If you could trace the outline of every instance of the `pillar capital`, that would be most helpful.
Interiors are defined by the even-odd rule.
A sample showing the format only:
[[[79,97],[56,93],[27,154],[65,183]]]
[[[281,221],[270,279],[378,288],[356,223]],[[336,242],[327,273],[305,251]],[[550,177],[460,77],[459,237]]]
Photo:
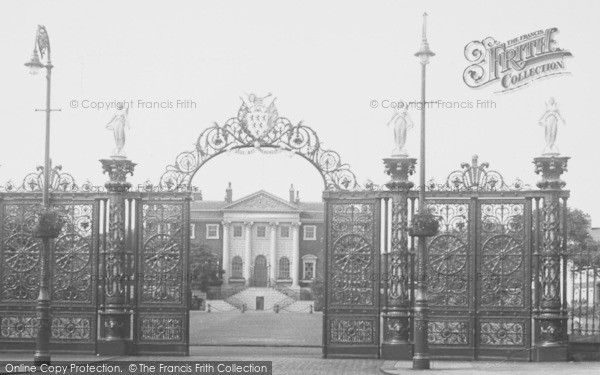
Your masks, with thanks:
[[[301,225],[301,223],[299,222],[292,222],[291,225],[293,228],[298,229]]]
[[[227,228],[233,223],[230,221],[225,221],[225,220],[221,222],[221,224],[223,227],[227,227]]]
[[[393,178],[384,185],[391,190],[408,190],[414,186],[414,183],[407,179],[415,172],[416,158],[384,158],[385,173],[391,176]]]
[[[535,174],[541,174],[542,178],[543,179],[536,184],[541,190],[561,190],[567,183],[560,179],[562,174],[567,171],[567,164],[570,157],[564,157],[548,156],[546,157],[538,157],[534,158],[535,170]]]
[[[109,192],[127,192],[131,187],[131,183],[126,181],[127,173],[132,175],[136,164],[127,159],[103,159],[99,161],[102,163],[103,173],[108,173],[110,180],[106,182],[105,186]]]
[[[242,224],[247,228],[251,228],[253,226],[254,222],[250,221],[247,221]]]
[[[279,222],[269,222],[269,226],[273,229],[277,227],[278,225],[279,227]]]

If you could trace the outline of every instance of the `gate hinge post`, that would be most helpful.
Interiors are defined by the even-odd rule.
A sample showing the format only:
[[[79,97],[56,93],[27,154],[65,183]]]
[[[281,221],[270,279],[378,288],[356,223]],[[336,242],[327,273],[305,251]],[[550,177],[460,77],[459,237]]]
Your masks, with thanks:
[[[130,320],[131,312],[128,306],[132,305],[130,300],[132,252],[128,247],[127,235],[128,231],[126,219],[127,204],[125,199],[125,195],[131,187],[131,183],[127,181],[127,174],[133,174],[136,164],[125,158],[114,157],[110,159],[102,159],[101,161],[104,173],[109,173],[109,180],[105,185],[110,196],[110,208],[108,213],[108,222],[107,251],[103,253],[100,262],[100,271],[102,278],[104,292],[101,296],[101,302],[104,307],[99,313],[100,327],[100,333],[97,348],[97,354],[104,355],[125,355],[131,353],[131,329]]]
[[[540,189],[549,193],[544,199],[541,209],[542,217],[542,244],[539,256],[538,282],[540,287],[539,308],[535,315],[535,342],[534,361],[563,361],[567,359],[567,318],[561,296],[561,282],[563,270],[561,266],[562,245],[561,240],[561,225],[560,221],[561,213],[561,190],[567,183],[560,179],[562,174],[567,171],[567,164],[570,157],[561,157],[557,155],[549,155],[534,158],[535,174],[541,174],[542,179],[536,184]]]
[[[384,214],[385,221],[384,262],[382,269],[384,292],[384,301],[382,314],[383,320],[383,341],[380,355],[384,359],[409,360],[413,355],[412,344],[410,338],[412,306],[410,304],[410,273],[411,269],[408,242],[408,192],[415,184],[408,179],[415,171],[416,159],[407,157],[392,157],[383,159],[386,174],[390,175],[392,179],[384,185],[392,192],[392,198],[385,201],[386,212]],[[388,204],[391,204],[391,223],[388,222]],[[387,238],[388,228],[391,228],[389,242]]]

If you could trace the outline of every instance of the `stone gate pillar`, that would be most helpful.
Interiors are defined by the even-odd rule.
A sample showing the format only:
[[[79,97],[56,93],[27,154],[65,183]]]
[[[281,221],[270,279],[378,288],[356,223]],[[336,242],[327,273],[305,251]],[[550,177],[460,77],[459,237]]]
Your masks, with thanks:
[[[392,206],[391,227],[391,247],[385,255],[387,268],[382,271],[382,281],[386,283],[386,292],[383,311],[383,332],[382,359],[403,359],[407,360],[412,358],[412,346],[409,339],[410,319],[411,310],[409,297],[410,291],[410,269],[408,243],[408,191],[415,185],[407,179],[415,170],[416,158],[385,158],[384,163],[386,173],[393,178],[385,186],[393,193],[391,201]]]
[[[538,188],[549,194],[544,196],[544,201],[541,214],[543,219],[542,224],[542,237],[538,267],[538,278],[537,282],[540,289],[539,298],[539,310],[535,317],[535,361],[563,361],[567,359],[567,347],[568,341],[566,332],[567,320],[562,304],[561,293],[561,257],[562,247],[560,227],[560,209],[561,189],[567,184],[560,179],[563,172],[567,172],[567,164],[569,157],[546,156],[534,158],[535,172],[542,175],[542,180],[537,183]]]
[[[110,206],[108,210],[108,228],[105,247],[101,250],[99,271],[101,279],[102,291],[100,298],[101,302],[99,315],[100,323],[100,337],[98,342],[97,353],[101,355],[123,355],[128,353],[130,338],[130,305],[129,296],[130,282],[129,265],[131,253],[131,249],[127,249],[126,232],[126,208],[125,195],[132,185],[126,179],[127,174],[132,174],[136,164],[126,159],[103,159],[101,161],[104,173],[108,173],[110,179],[105,185],[110,197]]]

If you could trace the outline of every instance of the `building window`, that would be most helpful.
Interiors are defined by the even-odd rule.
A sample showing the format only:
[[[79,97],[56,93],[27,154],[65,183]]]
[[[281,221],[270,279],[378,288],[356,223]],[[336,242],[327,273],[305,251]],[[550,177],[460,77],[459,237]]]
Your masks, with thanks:
[[[243,229],[241,225],[237,225],[233,226],[233,237],[236,238],[240,238],[242,237]]]
[[[207,224],[206,227],[206,239],[219,239],[219,225],[217,224]]]
[[[243,276],[243,262],[240,256],[236,256],[232,259],[231,272],[231,278],[242,278]]]
[[[280,238],[289,238],[290,236],[290,227],[288,226],[281,226],[280,229]]]
[[[316,226],[312,225],[305,225],[304,228],[303,232],[304,234],[303,239],[306,240],[316,240]]]
[[[195,239],[195,224],[190,224],[190,239]]]
[[[314,278],[314,262],[306,262],[304,263],[303,272],[303,279],[306,280],[310,280]]]
[[[302,279],[305,280],[313,280],[316,276],[316,266],[317,258],[315,255],[309,254],[302,257],[303,266],[302,269]]]
[[[262,225],[258,225],[260,226],[257,226],[257,238],[266,238],[266,226]]]
[[[282,279],[289,279],[290,277],[290,262],[288,258],[286,257],[282,257],[279,261],[279,278]]]

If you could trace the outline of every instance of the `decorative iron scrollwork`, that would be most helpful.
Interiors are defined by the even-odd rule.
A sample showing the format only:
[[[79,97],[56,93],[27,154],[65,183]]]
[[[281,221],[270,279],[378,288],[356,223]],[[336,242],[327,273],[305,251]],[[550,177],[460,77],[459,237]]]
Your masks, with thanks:
[[[429,248],[430,258],[429,262],[432,268],[438,273],[442,275],[454,275],[458,273],[466,266],[467,260],[467,246],[460,238],[454,235],[441,235],[434,238],[430,243]]]
[[[37,333],[39,329],[39,320],[34,316],[24,316],[2,316],[0,320],[0,338],[13,339],[33,339],[37,337]]]
[[[16,272],[22,273],[30,271],[38,265],[40,260],[40,252],[41,244],[29,234],[25,233],[17,233],[7,238],[5,242],[4,260],[9,268]]]
[[[478,234],[481,252],[480,269],[481,274],[480,283],[480,306],[488,308],[517,307],[524,306],[526,295],[527,268],[524,264],[525,260],[524,203],[487,203],[481,205],[480,211],[481,217],[481,226]]]
[[[450,173],[447,177],[445,182],[441,184],[432,179],[427,183],[426,189],[433,191],[497,191],[520,190],[530,188],[519,179],[515,180],[513,184],[508,185],[501,174],[494,170],[488,170],[490,164],[486,162],[478,164],[478,156],[474,154],[471,164],[465,162],[461,164],[462,170],[457,170]]]
[[[341,271],[347,274],[356,274],[362,272],[370,266],[372,259],[371,250],[371,245],[363,236],[352,234],[347,234],[337,240],[333,246],[333,257],[334,261]]]
[[[61,237],[56,241],[54,254],[55,258],[55,265],[62,270],[68,273],[75,273],[80,271],[86,267],[90,260],[90,243],[78,234],[70,233]]]
[[[183,337],[183,321],[179,318],[167,318],[154,317],[150,318],[142,318],[140,326],[141,341],[182,341]]]
[[[164,190],[190,190],[192,179],[201,166],[214,157],[228,151],[252,148],[257,150],[272,149],[299,155],[309,161],[320,173],[323,179],[326,190],[354,190],[359,188],[356,177],[347,164],[342,163],[339,154],[335,151],[324,149],[315,131],[301,122],[294,126],[287,118],[279,116],[273,101],[268,107],[258,103],[259,97],[249,103],[243,103],[237,117],[229,118],[222,127],[216,123],[202,132],[196,141],[195,150],[183,152],[177,156],[174,164],[169,166],[161,178],[160,185]]]
[[[143,303],[183,303],[183,285],[182,278],[184,274],[182,236],[182,228],[183,212],[181,204],[146,204],[142,206],[143,218],[143,238],[142,257],[143,263],[142,268],[143,276],[141,277],[142,287],[141,299]]]
[[[471,278],[470,270],[468,266],[470,255],[468,236],[469,222],[469,205],[462,203],[434,203],[428,204],[429,211],[437,217],[440,227],[439,234],[431,239],[429,243],[429,253],[428,258],[432,271],[429,282],[430,305],[435,306],[468,306],[468,283]]]
[[[514,238],[507,235],[499,234],[488,239],[483,246],[483,264],[492,274],[504,276],[511,274],[519,268],[522,262],[522,244]]]
[[[159,233],[147,239],[144,246],[145,262],[155,272],[163,274],[172,271],[179,263],[181,259],[181,250],[179,247],[179,242],[175,240],[172,236],[165,234]]]
[[[332,319],[330,322],[330,342],[335,343],[358,343],[369,344],[374,342],[375,330],[373,320],[340,319]]]
[[[2,189],[7,192],[42,192],[44,185],[44,166],[37,166],[37,171],[26,175],[21,184],[17,186],[12,181],[8,181]],[[50,176],[50,183],[49,190],[52,192],[68,192],[85,191],[79,185],[78,186],[70,173],[62,172],[62,166],[58,165],[51,169]]]
[[[2,249],[0,271],[2,288],[0,288],[0,301],[33,301],[38,297],[40,276],[40,261],[42,245],[40,240],[32,237],[32,232],[36,225],[37,215],[40,206],[33,204],[9,204],[4,206],[3,213],[3,234]]]
[[[332,305],[340,305],[373,306],[376,300],[377,287],[373,277],[375,270],[375,256],[373,248],[374,207],[372,203],[347,204],[331,204],[332,213],[330,240],[332,244],[331,260],[332,264],[331,270],[330,299]]]
[[[87,317],[58,317],[52,319],[52,339],[85,341],[90,341],[92,334],[92,325],[91,318]]]
[[[55,242],[53,252],[53,263],[54,275],[52,281],[53,300],[60,301],[92,302],[93,284],[92,276],[94,272],[93,263],[93,241],[92,226],[93,204],[56,205],[57,210],[65,220],[65,224]]]
[[[482,345],[507,346],[507,345],[516,346],[522,346],[524,343],[524,333],[523,324],[512,322],[480,322],[480,340]]]
[[[456,345],[468,345],[469,341],[468,322],[437,321],[431,321],[428,326],[428,342],[431,344]]]

